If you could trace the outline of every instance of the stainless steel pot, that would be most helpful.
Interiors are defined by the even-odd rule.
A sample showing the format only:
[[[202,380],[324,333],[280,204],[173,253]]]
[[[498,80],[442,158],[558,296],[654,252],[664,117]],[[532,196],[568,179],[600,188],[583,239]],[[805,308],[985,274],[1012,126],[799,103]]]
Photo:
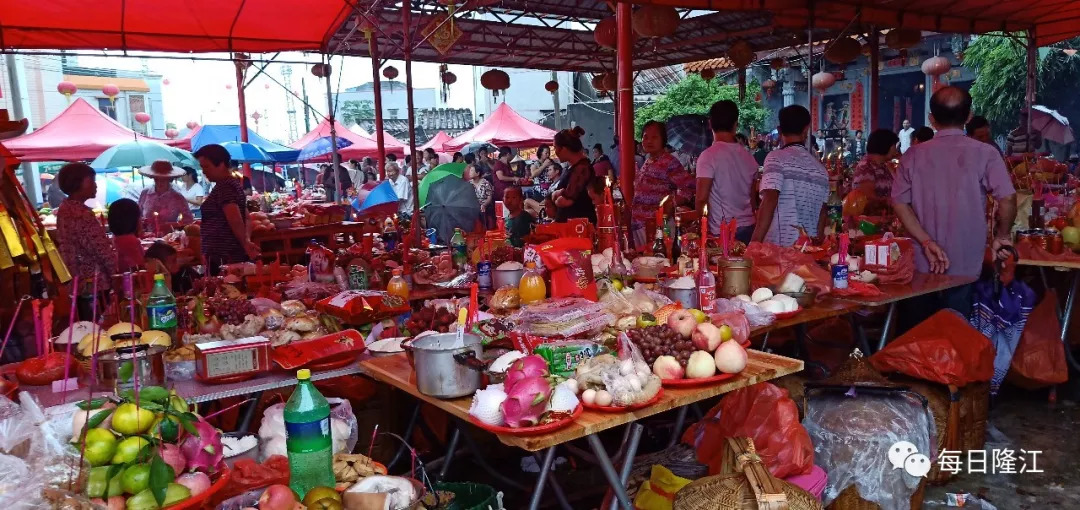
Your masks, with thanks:
[[[684,308],[698,308],[698,289],[695,287],[688,289],[673,288],[669,286],[675,280],[666,280],[661,285],[662,293],[673,301],[680,302]]]
[[[155,385],[164,386],[166,381],[164,360],[163,356],[167,349],[161,346],[134,345],[136,346],[122,347],[100,354],[97,358],[97,372],[100,386],[111,387],[116,391],[129,388],[133,388],[137,377],[140,386]]]
[[[524,269],[506,270],[492,269],[493,287],[495,290],[506,286],[517,288],[520,281],[523,276]]]
[[[457,333],[444,333],[425,336],[403,345],[413,356],[417,387],[421,393],[438,398],[451,399],[473,394],[481,386],[482,372],[486,365],[480,358],[481,352],[481,339],[478,335],[467,333],[463,335],[463,345],[457,343]]]

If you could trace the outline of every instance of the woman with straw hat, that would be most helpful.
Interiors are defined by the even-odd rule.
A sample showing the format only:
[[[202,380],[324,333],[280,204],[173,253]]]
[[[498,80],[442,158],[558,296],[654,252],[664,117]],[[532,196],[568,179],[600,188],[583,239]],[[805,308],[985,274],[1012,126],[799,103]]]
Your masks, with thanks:
[[[142,191],[138,201],[144,222],[149,220],[154,222],[148,230],[156,231],[161,224],[179,223],[183,224],[188,223],[193,219],[184,196],[171,187],[171,181],[186,174],[184,170],[174,166],[167,161],[159,160],[148,166],[139,168],[139,173],[143,175],[154,179],[154,185]]]

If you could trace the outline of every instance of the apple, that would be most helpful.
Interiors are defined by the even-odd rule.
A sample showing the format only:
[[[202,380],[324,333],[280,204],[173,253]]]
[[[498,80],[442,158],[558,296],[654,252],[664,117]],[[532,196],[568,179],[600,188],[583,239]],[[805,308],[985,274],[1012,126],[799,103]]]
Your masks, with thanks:
[[[690,337],[698,323],[692,314],[687,310],[681,309],[673,312],[668,316],[667,324],[670,328],[679,333],[682,337],[686,338]]]
[[[1080,244],[1080,228],[1072,226],[1067,226],[1061,230],[1061,233],[1064,243],[1068,245],[1073,245]]]
[[[711,352],[715,351],[722,341],[722,336],[719,328],[713,324],[709,323],[703,323],[697,325],[694,330],[691,337],[692,342],[695,348],[704,351]]]

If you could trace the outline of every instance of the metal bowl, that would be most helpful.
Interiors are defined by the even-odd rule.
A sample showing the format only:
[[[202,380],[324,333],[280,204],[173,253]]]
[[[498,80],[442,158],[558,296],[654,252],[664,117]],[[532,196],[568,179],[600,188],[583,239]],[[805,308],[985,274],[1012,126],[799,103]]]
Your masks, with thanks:
[[[813,305],[816,299],[817,294],[816,290],[807,288],[802,292],[787,292],[781,293],[791,297],[796,300],[800,308],[805,309]]]

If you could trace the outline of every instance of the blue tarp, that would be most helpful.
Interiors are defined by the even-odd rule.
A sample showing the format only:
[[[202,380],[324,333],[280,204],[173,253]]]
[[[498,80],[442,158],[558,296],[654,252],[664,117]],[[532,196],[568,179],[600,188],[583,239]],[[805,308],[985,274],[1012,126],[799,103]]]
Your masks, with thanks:
[[[203,125],[191,140],[191,147],[192,153],[206,145],[231,141],[241,141],[239,125]],[[300,151],[289,147],[277,144],[262,137],[249,127],[248,132],[248,142],[261,148],[272,156],[276,162],[292,162],[296,161]]]

